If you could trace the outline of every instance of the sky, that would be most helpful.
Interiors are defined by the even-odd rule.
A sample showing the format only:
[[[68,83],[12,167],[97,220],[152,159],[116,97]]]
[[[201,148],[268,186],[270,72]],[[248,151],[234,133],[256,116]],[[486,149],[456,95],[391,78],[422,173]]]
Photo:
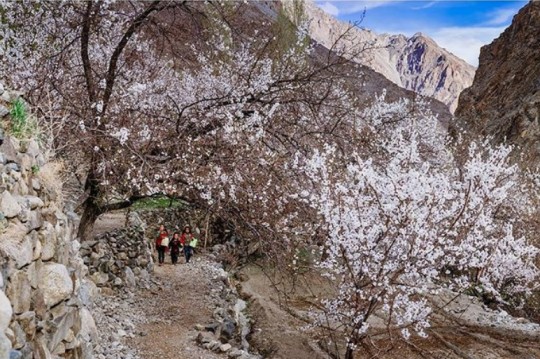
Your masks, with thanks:
[[[435,40],[438,44],[474,66],[478,66],[478,58],[480,47],[491,42],[511,23],[512,18],[520,8],[526,5],[527,1],[458,1],[438,0],[434,1],[374,0],[363,1],[353,0],[346,1],[318,0],[315,2],[325,11],[344,21],[361,22],[359,26],[374,30],[379,33],[400,33],[410,36],[418,32],[422,32]]]

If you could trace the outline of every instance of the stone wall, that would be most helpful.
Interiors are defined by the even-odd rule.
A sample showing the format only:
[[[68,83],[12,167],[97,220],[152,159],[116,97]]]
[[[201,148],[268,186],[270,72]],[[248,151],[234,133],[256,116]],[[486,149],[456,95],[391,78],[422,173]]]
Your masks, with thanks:
[[[93,241],[87,241],[82,244],[80,252],[83,258],[84,262],[88,267],[91,280],[99,287],[119,288],[125,286],[132,288],[136,286],[144,286],[150,278],[150,274],[153,270],[153,263],[151,245],[145,238],[143,226],[132,226],[130,227],[114,230],[103,234],[99,236]]]
[[[90,311],[97,289],[93,283],[85,279],[87,271],[79,254],[79,242],[74,239],[79,218],[73,213],[65,213],[62,204],[62,183],[57,174],[57,166],[53,163],[47,163],[37,142],[32,139],[20,140],[4,135],[3,128],[0,132],[0,350],[0,359],[15,358],[36,359],[63,358],[92,359],[93,346],[97,337],[97,331]],[[9,127],[5,118],[1,122],[2,128]],[[5,117],[6,111],[1,111]]]

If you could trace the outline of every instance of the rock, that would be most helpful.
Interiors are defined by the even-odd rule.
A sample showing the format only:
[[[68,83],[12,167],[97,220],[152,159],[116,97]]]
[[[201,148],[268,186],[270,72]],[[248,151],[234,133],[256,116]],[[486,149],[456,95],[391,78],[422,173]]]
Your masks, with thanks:
[[[97,286],[102,286],[106,284],[109,280],[109,275],[106,273],[99,272],[95,272],[90,278]]]
[[[118,287],[123,285],[123,282],[121,278],[118,277],[114,279],[113,284],[113,285]]]
[[[36,317],[35,312],[31,311],[33,312],[28,312],[24,313],[17,318],[17,319],[20,324],[22,329],[26,335],[27,338],[33,338],[36,332]]]
[[[38,287],[39,281],[40,279],[38,274],[42,266],[42,262],[40,260],[36,260],[29,265],[26,271],[30,284],[33,289],[37,289]]]
[[[99,336],[97,328],[93,317],[89,310],[83,307],[80,312],[81,323],[81,327],[78,336],[84,341],[88,341],[97,342]]]
[[[9,354],[9,359],[22,359],[22,353],[20,351],[16,350],[11,350]]]
[[[204,326],[200,324],[197,324],[194,326],[195,330],[200,331],[201,331],[205,330],[205,327]]]
[[[225,319],[223,323],[221,324],[220,329],[220,339],[224,341],[228,341],[228,340],[232,339],[235,333],[236,327],[235,323],[231,320],[229,319]]]
[[[71,329],[77,323],[79,318],[78,312],[73,308],[67,312],[63,315],[55,320],[56,330],[53,335],[48,344],[48,348],[51,352],[56,353],[63,353],[65,349],[62,344],[62,341],[68,337]]]
[[[0,358],[4,359],[10,358],[11,353],[12,349],[11,343],[4,333],[0,332]]]
[[[44,222],[40,231],[39,238],[41,242],[42,246],[42,250],[41,259],[44,261],[48,261],[54,258],[56,251],[57,241],[57,237],[53,227],[49,222]]]
[[[17,150],[14,143],[15,143],[15,139],[11,137],[6,137],[3,142],[0,146],[0,153],[3,153],[5,159],[7,163],[11,163],[16,161],[17,159]]]
[[[228,355],[229,358],[237,358],[243,356],[245,352],[242,350],[236,349],[234,349],[230,351]]]
[[[14,349],[20,349],[24,347],[26,340],[26,336],[18,321],[13,321],[10,325],[10,327],[14,335],[12,341],[12,345]]]
[[[83,279],[79,290],[78,297],[83,305],[88,308],[92,308],[95,300],[99,294],[99,291],[95,283],[91,280]]]
[[[3,333],[8,327],[12,317],[13,312],[11,304],[9,300],[6,296],[4,292],[5,291],[0,290],[0,333]]]
[[[11,299],[11,303],[13,307],[13,313],[19,314],[30,310],[31,300],[31,286],[26,271],[22,270],[17,270],[10,278],[10,282],[7,288],[7,294]]]
[[[33,252],[33,256],[32,260],[35,261],[39,259],[41,255],[42,247],[41,242],[38,240],[37,239]]]
[[[32,188],[36,191],[40,191],[41,189],[41,184],[38,178],[32,178],[31,180],[31,184]]]
[[[21,212],[22,208],[14,197],[8,191],[4,191],[0,196],[0,209],[6,218],[12,218],[17,216]]]
[[[227,344],[222,344],[219,348],[220,351],[222,352],[226,352],[230,350],[231,350],[232,346],[230,344],[226,343]]]
[[[32,140],[29,140],[26,150],[26,154],[27,154],[33,159],[37,158],[41,153],[39,146],[36,140],[34,139],[30,139]]]
[[[38,197],[34,196],[32,196],[26,195],[28,196],[24,196],[23,199],[31,210],[35,210],[36,208],[40,208],[44,206],[44,203],[42,199]]]
[[[124,277],[126,284],[129,288],[134,288],[136,285],[136,279],[134,274],[130,267],[126,267],[124,270],[125,274],[125,277]]]
[[[40,275],[40,282],[39,287],[43,292],[45,304],[49,307],[53,306],[66,299],[73,293],[73,283],[70,277],[67,269],[64,265],[55,263],[48,263],[43,266]]]
[[[2,118],[9,114],[10,113],[9,108],[8,110],[5,106],[1,105],[0,106],[0,118]]]
[[[196,339],[197,343],[202,344],[209,343],[216,340],[215,339],[215,338],[211,333],[207,332],[199,332]]]
[[[34,252],[34,248],[33,241],[31,236],[26,236],[23,241],[19,245],[19,251],[16,260],[17,268],[22,268],[26,266],[31,263],[33,258]]]

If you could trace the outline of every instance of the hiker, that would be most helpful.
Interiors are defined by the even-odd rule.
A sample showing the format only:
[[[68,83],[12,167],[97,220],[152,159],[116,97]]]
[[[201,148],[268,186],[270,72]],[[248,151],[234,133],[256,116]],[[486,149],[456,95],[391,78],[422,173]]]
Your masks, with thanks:
[[[171,261],[174,266],[178,263],[178,259],[182,245],[180,241],[180,234],[179,232],[175,232],[172,239],[169,244],[169,246],[171,257]]]
[[[195,243],[193,242],[194,238],[192,233],[191,232],[191,227],[189,226],[185,226],[181,237],[180,241],[184,247],[184,254],[186,262],[187,264],[191,258],[193,254],[193,247],[190,245],[195,244],[196,246],[196,241]]]
[[[165,252],[167,251],[169,243],[168,233],[164,225],[160,225],[159,232],[158,236],[155,242],[156,247],[158,254],[158,261],[160,267],[164,262],[165,256]]]

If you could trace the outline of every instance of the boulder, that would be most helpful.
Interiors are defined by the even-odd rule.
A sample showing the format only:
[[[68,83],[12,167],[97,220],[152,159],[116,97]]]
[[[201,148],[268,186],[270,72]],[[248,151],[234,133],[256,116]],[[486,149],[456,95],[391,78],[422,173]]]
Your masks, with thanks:
[[[0,209],[6,218],[12,218],[17,216],[21,212],[22,208],[16,199],[12,196],[10,192],[4,191],[0,196]]]
[[[48,344],[48,348],[51,352],[56,353],[63,353],[65,350],[65,348],[61,347],[62,341],[68,337],[73,327],[77,322],[79,318],[78,312],[76,310],[72,309],[60,317],[55,320],[56,330],[53,335]]]
[[[67,269],[64,265],[55,263],[48,263],[43,266],[40,275],[40,281],[39,288],[42,290],[45,303],[48,307],[53,306],[66,299],[73,293],[73,283],[70,277]]]
[[[53,227],[51,223],[45,222],[42,226],[39,237],[42,245],[42,249],[41,258],[44,262],[50,260],[55,256],[56,252],[57,239],[56,234]]]
[[[0,332],[0,358],[2,359],[6,359],[11,358],[10,355],[12,351],[11,341],[9,340],[3,332]]]
[[[4,158],[6,159],[7,163],[13,162],[17,160],[17,152],[16,143],[15,139],[14,139],[10,137],[6,137],[0,147],[0,152],[4,154]]]
[[[8,328],[13,312],[11,304],[9,300],[5,294],[4,291],[0,290],[0,333],[2,333]]]
[[[18,254],[16,258],[16,262],[17,268],[22,268],[26,266],[32,262],[34,245],[33,245],[31,236],[26,236],[23,241],[19,245],[19,250]]]
[[[7,287],[7,294],[11,299],[11,303],[13,307],[13,312],[17,314],[26,312],[30,310],[31,300],[31,287],[29,279],[26,271],[22,270],[17,270],[10,278],[10,282]]]
[[[95,299],[99,295],[99,291],[95,283],[91,280],[83,279],[78,294],[79,299],[84,306],[90,308],[92,307]]]
[[[82,341],[86,342],[90,341],[94,342],[94,343],[98,341],[98,331],[93,317],[89,310],[83,307],[80,311],[81,327],[78,333],[78,337],[83,340]]]
[[[124,270],[125,277],[124,277],[126,285],[130,288],[134,288],[136,285],[136,279],[134,274],[130,267],[126,267]]]

